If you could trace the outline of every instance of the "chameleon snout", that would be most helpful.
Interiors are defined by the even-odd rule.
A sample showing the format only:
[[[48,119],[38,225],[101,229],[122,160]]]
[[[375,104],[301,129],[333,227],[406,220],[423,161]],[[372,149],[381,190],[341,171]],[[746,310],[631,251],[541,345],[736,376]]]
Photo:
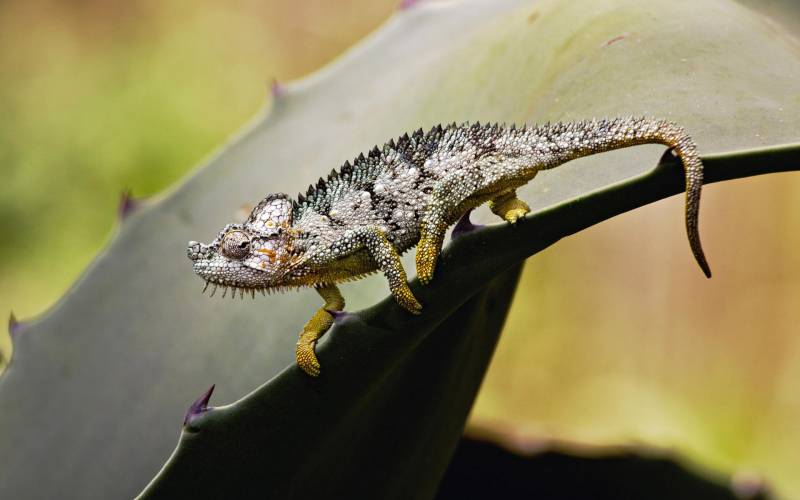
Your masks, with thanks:
[[[195,261],[201,258],[202,254],[201,249],[201,244],[196,241],[189,241],[187,251],[187,255],[190,260]]]

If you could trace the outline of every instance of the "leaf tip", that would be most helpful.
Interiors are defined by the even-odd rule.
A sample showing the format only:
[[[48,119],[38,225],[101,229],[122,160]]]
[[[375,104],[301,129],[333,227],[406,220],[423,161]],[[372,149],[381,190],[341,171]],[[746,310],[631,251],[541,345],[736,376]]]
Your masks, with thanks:
[[[200,397],[191,404],[184,417],[183,424],[184,428],[188,425],[199,415],[209,410],[208,402],[215,388],[215,384],[212,384],[208,390],[203,393]]]
[[[10,363],[13,356],[14,348],[14,340],[21,330],[24,324],[17,320],[13,312],[11,312],[9,316],[6,338],[0,338],[0,373],[1,375]]]
[[[398,10],[404,11],[409,9],[413,7],[417,4],[420,3],[420,0],[401,0],[401,1],[398,6]]]
[[[12,310],[9,315],[8,326],[8,331],[12,339],[13,340],[21,332],[24,327],[25,323],[18,320]]]
[[[277,100],[285,96],[287,91],[286,86],[282,85],[276,78],[272,78],[270,85],[270,94],[273,100]]]

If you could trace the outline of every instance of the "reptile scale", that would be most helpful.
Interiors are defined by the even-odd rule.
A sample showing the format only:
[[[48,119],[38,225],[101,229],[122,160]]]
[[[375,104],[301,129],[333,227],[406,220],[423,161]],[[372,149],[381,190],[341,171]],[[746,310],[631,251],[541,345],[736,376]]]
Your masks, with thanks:
[[[293,200],[284,194],[270,194],[257,205],[244,223],[227,224],[209,245],[191,241],[187,250],[195,272],[210,285],[238,294],[314,287],[326,302],[305,326],[296,347],[297,364],[309,375],[318,376],[321,368],[314,352],[315,343],[334,324],[331,312],[344,309],[344,300],[336,285],[380,271],[387,277],[390,291],[398,303],[409,312],[417,315],[423,309],[410,290],[399,255],[416,245],[416,270],[421,284],[430,283],[447,228],[472,209],[487,201],[492,212],[512,224],[529,212],[528,205],[516,197],[515,190],[529,181],[541,170],[553,168],[575,158],[645,143],[663,144],[672,149],[684,165],[686,181],[686,228],[692,253],[706,276],[711,276],[699,239],[698,212],[704,170],[693,141],[678,124],[640,117],[516,127],[493,124],[453,124],[405,135],[346,163]]]

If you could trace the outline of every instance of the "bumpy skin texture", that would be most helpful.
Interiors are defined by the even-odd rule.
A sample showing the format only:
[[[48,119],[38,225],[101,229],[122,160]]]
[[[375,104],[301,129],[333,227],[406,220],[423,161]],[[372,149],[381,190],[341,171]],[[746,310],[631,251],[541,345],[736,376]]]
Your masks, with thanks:
[[[344,309],[344,301],[335,284],[380,271],[386,276],[391,292],[401,306],[418,315],[422,308],[409,289],[399,255],[417,244],[416,270],[422,284],[430,282],[447,228],[468,211],[488,201],[492,212],[513,224],[530,211],[527,205],[516,197],[515,190],[532,179],[539,170],[553,168],[575,158],[640,144],[653,143],[668,145],[682,161],[686,176],[686,229],[693,254],[708,278],[711,274],[700,243],[697,225],[703,168],[693,141],[680,126],[666,121],[641,118],[615,119],[517,128],[496,125],[466,124],[434,127],[425,134],[421,129],[359,156],[352,164],[348,162],[293,201],[283,194],[269,195],[257,205],[243,224],[228,224],[208,246],[190,241],[188,251],[195,272],[215,288],[233,289],[231,295],[287,289],[308,286],[315,287],[326,302],[305,327],[297,345],[297,365],[314,377],[321,372],[313,347],[333,323],[332,311]]]

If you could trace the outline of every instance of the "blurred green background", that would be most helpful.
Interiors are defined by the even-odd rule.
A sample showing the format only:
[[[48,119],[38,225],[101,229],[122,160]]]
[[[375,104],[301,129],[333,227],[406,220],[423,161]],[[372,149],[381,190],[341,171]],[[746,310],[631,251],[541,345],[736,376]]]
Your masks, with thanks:
[[[709,186],[704,192],[702,234],[716,277],[706,282],[692,264],[682,232],[681,199],[677,197],[614,219],[557,244],[529,261],[505,332],[472,415],[472,426],[492,428],[526,443],[552,440],[607,445],[640,443],[676,451],[698,466],[736,473],[744,482],[762,476],[800,496],[800,335],[800,261],[797,257],[800,223],[800,175],[782,174]],[[170,187],[268,104],[270,82],[296,79],[316,69],[373,30],[395,10],[397,2],[383,0],[230,2],[170,0],[98,1],[12,0],[0,3],[0,229],[0,305],[23,318],[39,314],[60,297],[112,234],[121,192],[130,188],[136,197],[153,196]],[[685,300],[684,291],[701,287],[706,297],[702,302]]]
[[[3,181],[0,185],[0,229],[4,235],[0,248],[0,304],[20,317],[34,316],[53,303],[78,276],[111,233],[121,192],[129,188],[137,198],[155,195],[174,183],[250,119],[268,101],[270,82],[297,78],[319,67],[379,25],[394,10],[395,1],[232,2],[168,0],[99,1],[15,0],[0,3],[0,165]]]

